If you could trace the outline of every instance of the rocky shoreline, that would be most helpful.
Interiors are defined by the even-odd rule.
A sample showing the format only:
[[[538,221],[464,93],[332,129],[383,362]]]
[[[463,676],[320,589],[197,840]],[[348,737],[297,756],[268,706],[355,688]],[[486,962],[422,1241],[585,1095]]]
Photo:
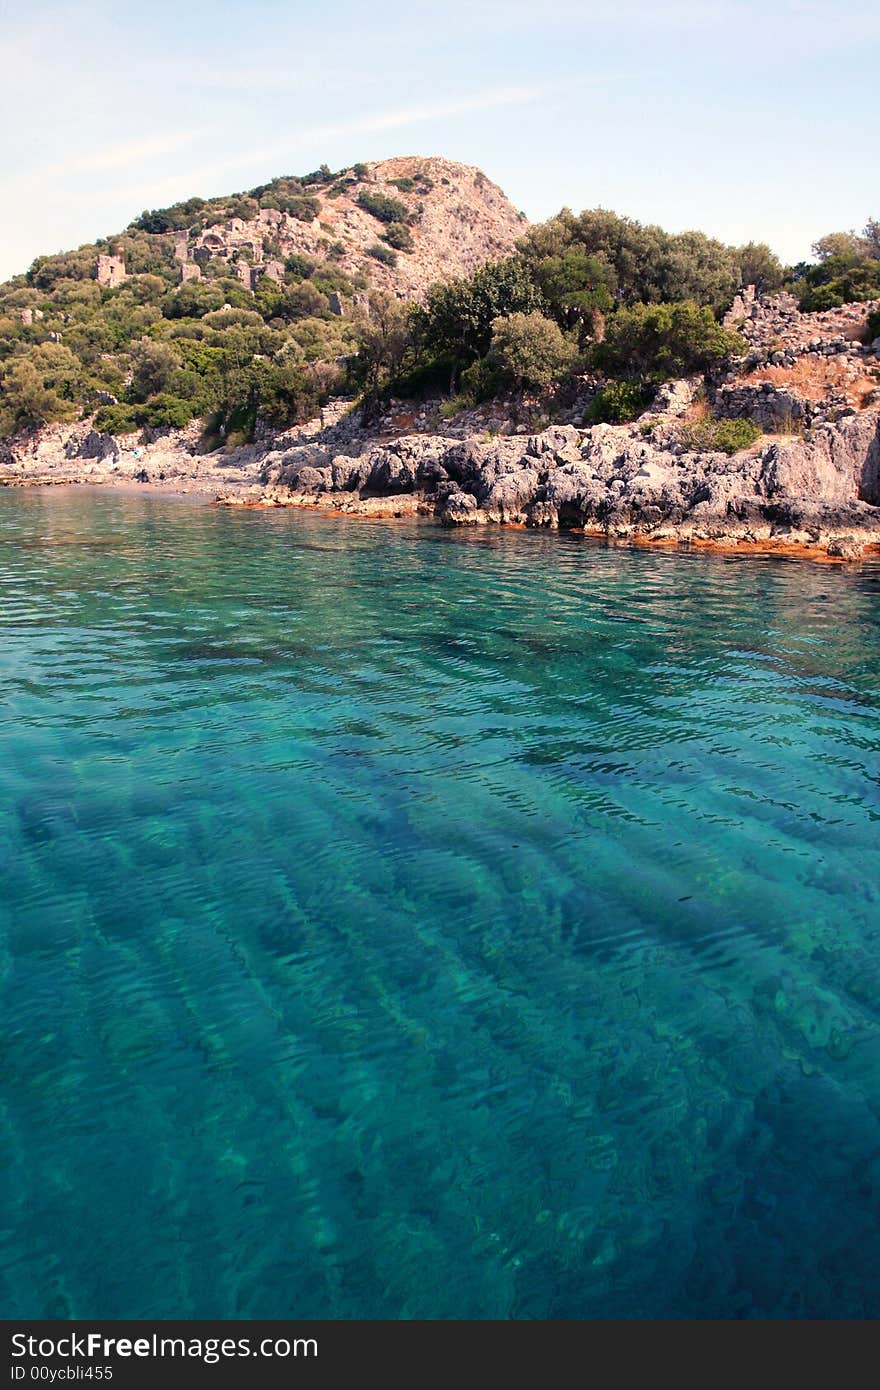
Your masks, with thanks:
[[[588,398],[562,413],[562,423],[528,426],[528,402],[498,401],[445,418],[440,402],[388,402],[381,418],[367,424],[349,400],[332,402],[317,420],[281,433],[264,432],[254,443],[233,451],[203,452],[197,422],[182,430],[119,438],[96,432],[89,421],[50,427],[0,444],[0,486],[33,486],[80,483],[203,496],[226,506],[306,508],[344,516],[433,516],[448,527],[510,526],[581,531],[614,542],[798,555],[841,561],[880,555],[880,341],[864,341],[871,303],[815,314],[801,314],[789,295],[761,297],[741,295],[729,315],[749,344],[749,355],[719,380],[688,379],[665,384],[646,413],[632,424],[583,424]],[[719,420],[746,419],[764,432],[753,445],[732,454],[701,446]]]
[[[449,527],[493,525],[581,531],[613,541],[740,551],[771,551],[853,561],[880,552],[880,406],[811,429],[801,437],[765,436],[756,446],[736,454],[690,449],[678,442],[677,427],[693,396],[695,382],[680,382],[666,388],[655,409],[633,425],[552,426],[532,434],[457,437],[440,434],[408,434],[388,439],[340,425],[301,431],[226,455],[198,455],[184,431],[132,449],[81,427],[57,427],[1,463],[0,483],[10,487],[85,483],[163,493],[197,494],[227,506],[304,508],[344,516],[433,516]]]
[[[688,389],[684,382],[668,393],[664,408],[633,426],[557,426],[526,436],[458,440],[441,436],[408,435],[347,455],[313,443],[266,455],[258,485],[227,492],[218,499],[228,505],[310,507],[352,515],[432,514],[449,526],[509,525],[586,531],[619,540],[638,539],[650,542],[813,549],[841,559],[856,559],[880,544],[880,407],[856,414],[797,439],[776,438],[736,455],[688,450],[677,443],[669,399],[681,410]]]

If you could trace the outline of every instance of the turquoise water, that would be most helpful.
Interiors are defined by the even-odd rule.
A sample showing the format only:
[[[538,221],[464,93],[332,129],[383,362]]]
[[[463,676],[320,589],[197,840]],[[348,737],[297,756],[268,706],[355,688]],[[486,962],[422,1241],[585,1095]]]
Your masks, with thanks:
[[[877,1316],[880,1292],[880,572],[606,549],[578,537],[446,532],[428,523],[335,521],[285,513],[228,513],[190,502],[60,491],[0,495],[0,1312],[9,1317],[334,1317]]]

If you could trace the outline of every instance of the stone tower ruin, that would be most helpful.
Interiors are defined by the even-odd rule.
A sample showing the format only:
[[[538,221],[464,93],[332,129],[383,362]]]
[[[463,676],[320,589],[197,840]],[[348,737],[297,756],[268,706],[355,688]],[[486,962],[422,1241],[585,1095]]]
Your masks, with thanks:
[[[109,255],[99,255],[97,262],[97,281],[100,287],[113,288],[125,282],[127,275],[123,258]]]

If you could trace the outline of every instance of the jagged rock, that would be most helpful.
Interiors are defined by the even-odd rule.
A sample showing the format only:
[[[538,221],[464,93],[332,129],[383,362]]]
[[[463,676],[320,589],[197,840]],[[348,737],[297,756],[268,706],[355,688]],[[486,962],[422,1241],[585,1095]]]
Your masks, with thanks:
[[[335,494],[362,501],[419,499],[421,509],[433,509],[446,525],[517,523],[535,527],[598,527],[618,537],[641,532],[720,539],[774,537],[790,544],[813,545],[845,537],[848,547],[862,546],[872,534],[880,541],[880,407],[814,430],[807,438],[768,442],[762,449],[728,457],[724,452],[685,451],[659,417],[648,439],[636,425],[551,428],[537,434],[487,440],[411,435],[372,445],[365,453],[351,457],[307,444],[291,449],[263,470],[262,481],[273,502]]]
[[[488,520],[478,507],[476,498],[471,494],[460,492],[454,492],[446,500],[445,505],[441,513],[441,519],[445,525],[475,525]]]
[[[825,425],[813,431],[810,440],[771,444],[763,457],[760,481],[767,496],[807,497],[824,501],[841,502],[859,499],[880,506],[880,416],[876,410],[845,418],[835,425]]]
[[[330,472],[333,491],[350,492],[359,491],[366,486],[370,475],[371,465],[368,459],[352,458],[340,455],[333,459]]]
[[[109,434],[91,430],[81,440],[75,436],[70,439],[64,449],[65,456],[70,459],[93,459],[100,460],[118,456],[118,448],[115,438]]]
[[[663,384],[659,389],[651,406],[651,413],[669,415],[675,417],[682,417],[692,404],[702,386],[702,380],[697,377],[679,379]]]
[[[827,548],[827,552],[830,556],[848,560],[859,560],[864,552],[864,542],[853,536],[837,536],[830,539]]]
[[[528,438],[525,451],[528,456],[544,460],[550,454],[557,462],[576,462],[580,457],[580,446],[581,432],[571,424],[564,426],[552,426],[541,433]]]

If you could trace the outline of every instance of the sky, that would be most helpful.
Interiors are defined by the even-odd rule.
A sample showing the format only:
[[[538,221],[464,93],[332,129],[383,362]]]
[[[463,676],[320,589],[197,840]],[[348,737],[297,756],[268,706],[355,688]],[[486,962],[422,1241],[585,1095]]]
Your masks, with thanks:
[[[354,0],[259,0],[231,5],[222,0],[41,3],[19,6],[0,0],[0,279],[25,270],[36,255],[65,250],[123,229],[139,212],[184,198],[245,190],[272,177],[406,154],[441,155],[479,166],[531,220],[542,220],[562,208],[604,207],[675,231],[698,228],[727,242],[766,241],[789,263],[808,256],[812,242],[828,231],[861,227],[880,212],[880,10],[875,0],[509,0],[358,3]]]

